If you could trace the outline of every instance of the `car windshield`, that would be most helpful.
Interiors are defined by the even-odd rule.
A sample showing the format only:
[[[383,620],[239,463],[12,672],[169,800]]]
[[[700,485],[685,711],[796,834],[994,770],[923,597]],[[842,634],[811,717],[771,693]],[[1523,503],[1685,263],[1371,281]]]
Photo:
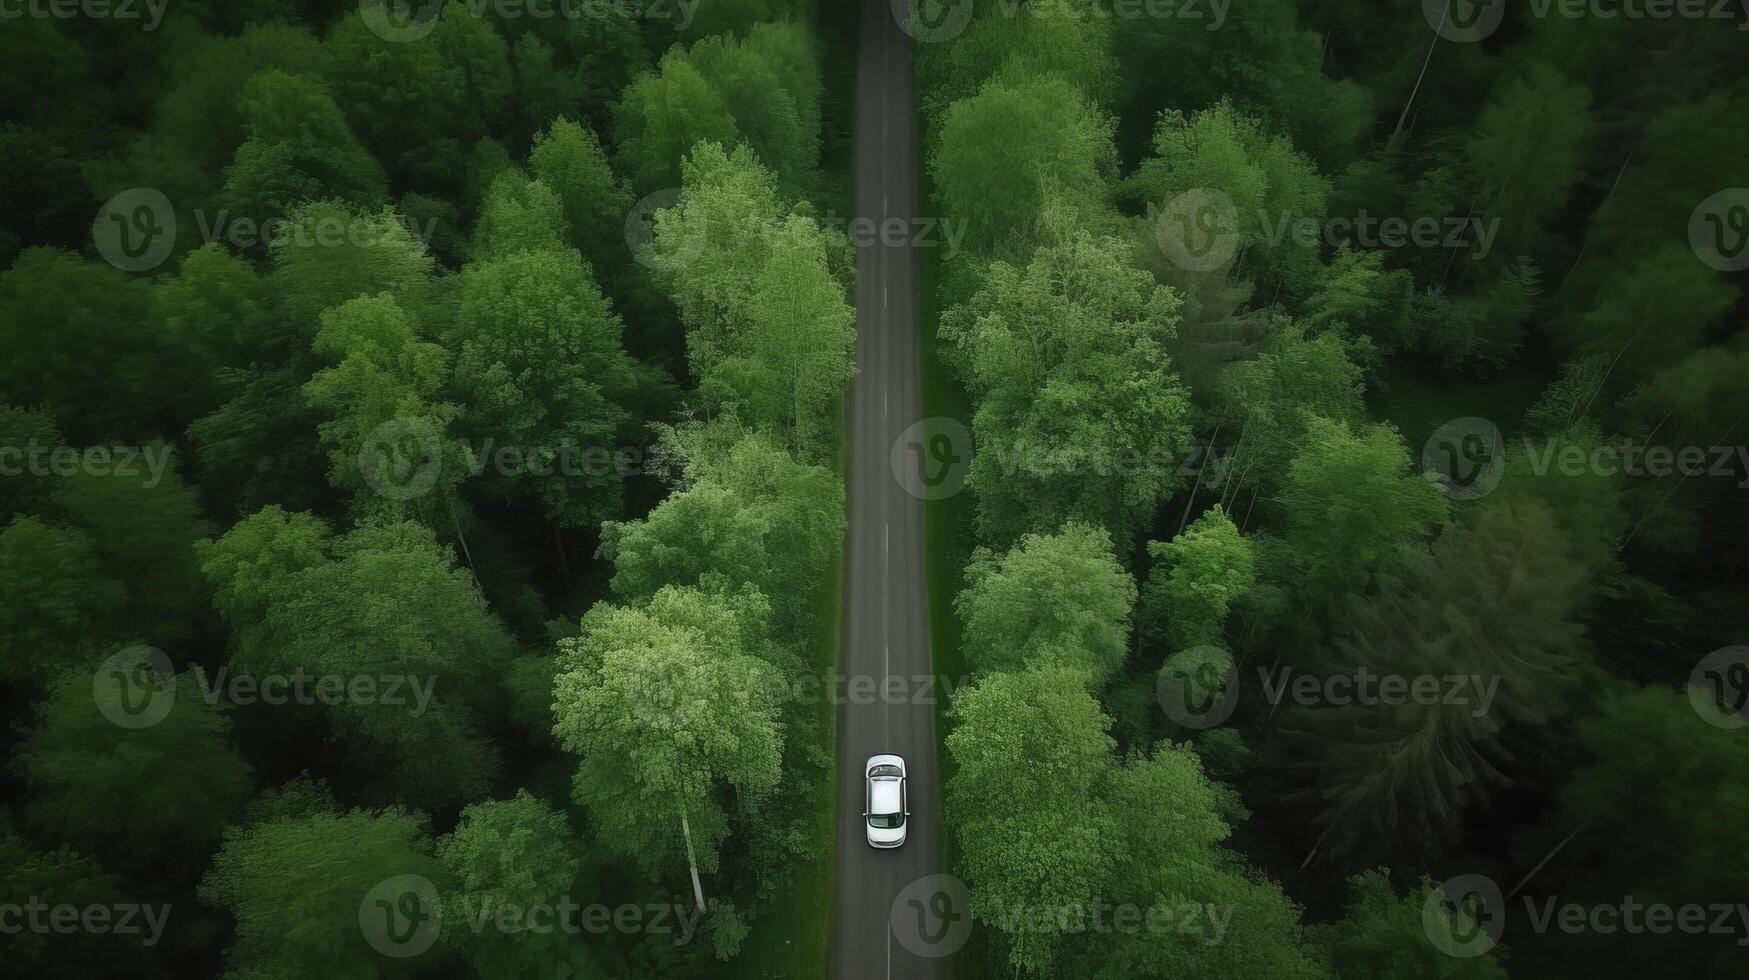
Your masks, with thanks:
[[[904,815],[900,813],[891,813],[889,814],[870,814],[868,818],[869,826],[875,829],[898,829],[904,825]]]

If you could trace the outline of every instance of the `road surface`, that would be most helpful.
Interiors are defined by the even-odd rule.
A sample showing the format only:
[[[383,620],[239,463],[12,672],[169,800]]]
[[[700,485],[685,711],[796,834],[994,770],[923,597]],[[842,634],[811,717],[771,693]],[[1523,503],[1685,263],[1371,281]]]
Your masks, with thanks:
[[[904,220],[907,234],[873,236],[877,241],[858,248],[857,369],[850,400],[847,490],[849,512],[845,559],[844,681],[839,709],[837,850],[834,881],[831,974],[839,980],[943,977],[946,959],[916,954],[889,924],[899,893],[938,871],[939,798],[932,704],[916,703],[925,692],[917,679],[932,674],[928,635],[922,501],[898,485],[888,455],[902,432],[922,417],[918,317],[918,257],[911,241],[917,211],[917,141],[909,41],[891,13],[891,0],[864,0],[857,56],[854,137],[854,215],[881,223],[890,217]],[[895,850],[875,851],[865,842],[861,772],[868,756],[891,752],[908,760],[910,817],[907,843]],[[901,697],[881,697],[882,684],[895,685]],[[898,928],[919,932],[915,922]]]

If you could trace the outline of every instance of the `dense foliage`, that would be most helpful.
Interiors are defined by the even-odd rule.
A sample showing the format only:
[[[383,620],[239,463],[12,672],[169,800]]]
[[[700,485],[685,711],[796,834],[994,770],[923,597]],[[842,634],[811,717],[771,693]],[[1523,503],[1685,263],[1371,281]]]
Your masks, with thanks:
[[[1749,223],[1740,177],[1749,167],[1741,17],[1632,19],[1517,5],[1425,4],[1317,0],[1147,5],[983,2],[959,34],[917,45],[928,171],[943,218],[968,222],[967,248],[936,258],[939,365],[961,390],[974,447],[966,496],[952,504],[958,646],[972,680],[949,714],[947,803],[953,871],[966,880],[981,929],[963,957],[972,976],[1632,976],[1653,968],[1721,978],[1741,971],[1740,927],[1665,935],[1535,924],[1543,902],[1713,904],[1741,861],[1701,858],[1741,836],[1744,772],[1720,754],[1743,744],[1675,691],[1741,708],[1749,667],[1697,671],[1703,656],[1749,638],[1745,334],[1741,242]],[[1061,912],[1120,905],[1227,908],[1246,931],[1203,946],[1177,930],[1089,930]],[[1443,882],[1469,873],[1524,890],[1503,907],[1503,939],[1451,956],[1432,937],[1480,932],[1476,907],[1448,907]],[[1382,699],[1380,679],[1435,685],[1436,697]]]
[[[101,930],[8,938],[4,975],[262,977],[716,975],[763,919],[794,915],[783,895],[829,857],[830,713],[786,693],[802,673],[823,673],[844,511],[836,431],[853,339],[848,241],[817,214],[843,207],[841,16],[778,0],[530,17],[517,6],[449,3],[427,21],[369,0],[360,4],[175,3],[150,30],[124,19],[8,17],[0,29],[0,348],[0,599],[11,806],[0,814],[0,902],[140,903],[174,910],[147,942]],[[640,924],[599,928],[599,919],[629,909]]]

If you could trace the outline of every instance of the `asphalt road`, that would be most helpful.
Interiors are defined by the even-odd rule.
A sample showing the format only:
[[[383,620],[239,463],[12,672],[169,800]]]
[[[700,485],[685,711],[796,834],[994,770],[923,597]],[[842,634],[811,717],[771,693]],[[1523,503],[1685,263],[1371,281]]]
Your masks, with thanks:
[[[920,931],[933,940],[933,925],[911,918],[922,909],[909,907],[918,884],[938,872],[939,798],[933,711],[917,678],[931,675],[923,538],[923,502],[899,485],[888,460],[896,439],[921,416],[917,249],[910,244],[917,212],[917,138],[909,41],[891,13],[891,0],[864,0],[857,56],[854,146],[854,215],[881,223],[892,217],[905,221],[906,234],[874,235],[858,249],[857,368],[850,400],[844,656],[838,735],[839,784],[831,957],[833,978],[932,978],[946,975],[942,948],[914,952]],[[876,851],[865,842],[862,769],[869,755],[899,753],[908,763],[910,817],[907,842],[898,849]],[[909,885],[897,923],[892,910]]]

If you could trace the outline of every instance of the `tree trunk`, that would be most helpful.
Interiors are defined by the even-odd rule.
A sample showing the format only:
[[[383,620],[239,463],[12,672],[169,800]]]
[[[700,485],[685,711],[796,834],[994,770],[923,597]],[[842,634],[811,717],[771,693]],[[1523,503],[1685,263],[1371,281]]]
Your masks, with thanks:
[[[695,898],[699,912],[703,913],[705,909],[705,903],[688,822],[684,809],[681,808],[681,821]]]

